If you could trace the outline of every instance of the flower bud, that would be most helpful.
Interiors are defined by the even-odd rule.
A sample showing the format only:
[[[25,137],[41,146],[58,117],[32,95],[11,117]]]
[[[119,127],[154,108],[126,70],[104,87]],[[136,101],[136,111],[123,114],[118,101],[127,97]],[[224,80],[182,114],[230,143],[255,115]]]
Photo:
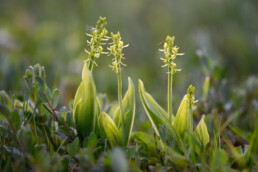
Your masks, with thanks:
[[[195,101],[194,100],[194,92],[195,88],[191,85],[190,85],[187,91],[187,93],[182,100],[176,115],[175,119],[173,123],[173,126],[182,137],[186,131],[193,132],[193,105]]]

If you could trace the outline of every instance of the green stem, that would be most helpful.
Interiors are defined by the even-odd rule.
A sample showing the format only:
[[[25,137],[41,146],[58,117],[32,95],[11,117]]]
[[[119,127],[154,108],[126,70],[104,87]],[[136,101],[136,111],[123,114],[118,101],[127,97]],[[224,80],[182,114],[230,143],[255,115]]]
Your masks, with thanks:
[[[120,63],[118,66],[118,74],[117,72],[118,80],[118,97],[120,109],[120,113],[121,117],[122,120],[120,124],[122,124],[124,121],[123,111],[122,102],[122,82],[121,78]]]
[[[190,120],[189,121],[189,125],[190,131],[188,132],[192,133],[193,131],[193,113],[191,101],[189,98],[188,103],[188,117]]]
[[[92,72],[93,68],[94,61],[92,60],[90,60],[89,65],[89,67],[88,67],[91,72]]]
[[[168,107],[168,111],[169,119],[170,123],[172,123],[172,115],[173,117],[172,112],[172,86],[173,78],[172,71],[171,67],[168,67],[168,73],[169,71],[168,76],[168,99],[167,103],[168,101],[168,105],[167,109]]]

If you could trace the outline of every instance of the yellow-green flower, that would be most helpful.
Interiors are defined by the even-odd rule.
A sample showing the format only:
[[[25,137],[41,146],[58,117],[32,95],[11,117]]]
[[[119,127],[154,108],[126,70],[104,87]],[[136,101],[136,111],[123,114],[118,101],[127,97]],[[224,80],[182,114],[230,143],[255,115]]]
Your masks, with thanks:
[[[91,37],[90,41],[87,41],[88,45],[90,46],[90,50],[89,51],[85,49],[85,51],[88,55],[88,57],[87,61],[89,61],[89,68],[92,72],[92,69],[94,64],[96,65],[95,59],[100,57],[101,53],[102,54],[106,52],[103,52],[103,47],[101,46],[105,43],[102,42],[108,40],[108,37],[106,36],[108,33],[108,31],[106,29],[107,22],[106,21],[106,17],[103,18],[101,17],[100,16],[96,26],[93,30],[91,34],[86,34]]]
[[[107,49],[111,52],[110,53],[115,57],[112,59],[113,63],[112,61],[112,66],[110,66],[117,74],[120,73],[121,67],[121,65],[125,65],[124,66],[126,65],[122,63],[122,59],[124,59],[123,55],[124,55],[122,51],[124,49],[122,48],[128,47],[128,44],[124,46],[124,44],[122,40],[121,41],[121,36],[119,31],[117,34],[115,34],[111,33],[111,37],[113,41],[112,45]]]

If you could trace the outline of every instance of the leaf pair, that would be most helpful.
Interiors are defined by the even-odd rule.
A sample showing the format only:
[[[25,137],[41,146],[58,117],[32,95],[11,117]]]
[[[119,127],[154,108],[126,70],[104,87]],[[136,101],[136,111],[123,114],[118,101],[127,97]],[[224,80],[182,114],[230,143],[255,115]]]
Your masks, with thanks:
[[[194,132],[194,136],[202,147],[204,147],[208,144],[210,139],[209,136],[208,132],[207,127],[204,120],[205,116],[203,115]],[[200,152],[200,148],[197,146],[195,146],[195,151],[198,155]]]
[[[74,97],[74,102],[73,115],[76,128],[79,137],[82,139],[88,136],[95,129],[97,116],[99,115],[99,109],[98,101],[96,97],[96,88],[93,77],[87,66],[86,62],[83,67],[82,76],[82,80],[76,92],[75,99]]]
[[[121,123],[121,119],[120,108],[118,107],[113,116],[114,117],[113,121],[105,112],[100,113],[100,109],[99,102],[96,96],[96,88],[93,77],[87,66],[86,62],[83,67],[82,76],[82,80],[78,88],[75,96],[74,101],[73,115],[77,132],[80,139],[84,139],[85,137],[89,136],[92,131],[99,135],[106,136],[110,142],[111,146],[119,145],[120,146],[126,146],[128,143],[130,135],[132,130],[135,114],[135,89],[132,80],[128,77],[128,89],[122,103],[123,105],[124,114],[122,114],[125,122]]]
[[[111,146],[117,146],[115,145],[123,146],[127,146],[133,126],[135,114],[135,89],[132,81],[129,76],[128,81],[128,89],[126,93],[122,103],[123,109],[123,115],[124,121],[122,124],[122,117],[120,113],[120,108],[118,107],[113,116],[113,119],[108,115],[104,112],[101,113],[99,117],[99,122],[100,130],[105,133],[105,135],[107,138]]]
[[[181,143],[181,139],[179,138],[185,138],[185,134],[188,133],[192,134],[193,133],[195,138],[199,142],[204,146],[206,146],[209,141],[209,137],[206,125],[203,116],[197,127],[194,133],[193,132],[193,113],[192,108],[194,101],[193,92],[194,94],[194,87],[190,86],[188,89],[188,92],[184,97],[179,107],[175,118],[172,122],[172,124],[169,122],[168,115],[164,109],[154,100],[150,94],[145,91],[143,82],[139,79],[139,91],[141,100],[148,117],[152,124],[152,125],[159,136],[159,131],[162,129],[161,126],[165,126],[169,132],[172,137],[173,135],[175,139],[176,138],[179,143]],[[163,137],[163,141],[165,141]]]
[[[139,82],[139,92],[142,103],[145,110],[148,116],[148,117],[152,124],[156,132],[159,136],[159,126],[161,125],[168,126],[172,125],[169,122],[168,115],[166,111],[154,100],[150,94],[145,91],[143,82],[140,79]]]

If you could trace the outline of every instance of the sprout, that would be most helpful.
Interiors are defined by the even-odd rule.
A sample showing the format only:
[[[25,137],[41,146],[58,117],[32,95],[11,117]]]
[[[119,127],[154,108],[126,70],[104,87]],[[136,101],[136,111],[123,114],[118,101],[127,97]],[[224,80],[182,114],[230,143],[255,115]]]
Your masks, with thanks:
[[[187,90],[187,97],[190,101],[191,105],[193,105],[193,104],[198,102],[198,100],[195,100],[194,94],[195,90],[195,87],[191,85],[190,85]]]

